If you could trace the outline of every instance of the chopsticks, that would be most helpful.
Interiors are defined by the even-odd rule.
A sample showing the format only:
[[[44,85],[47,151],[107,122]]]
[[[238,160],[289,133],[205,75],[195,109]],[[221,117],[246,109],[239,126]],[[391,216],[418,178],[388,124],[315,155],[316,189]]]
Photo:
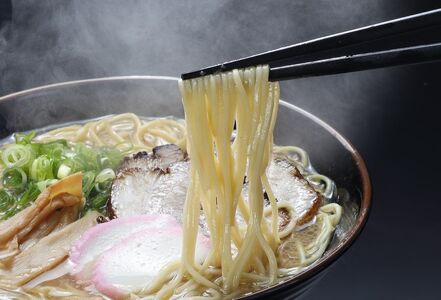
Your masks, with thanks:
[[[420,63],[437,60],[441,60],[441,43],[388,50],[356,55],[337,57],[309,62],[274,68],[270,68],[269,81],[277,81],[297,78],[317,76],[337,74],[364,70],[380,68],[391,66],[407,64]]]
[[[365,50],[360,53],[352,49],[365,45],[384,43],[388,39],[401,36],[405,34],[441,26],[441,8],[430,11],[405,17],[368,26],[296,44],[274,50],[209,67],[181,75],[182,80],[189,79],[211,74],[215,74],[238,68],[244,68],[257,65],[267,64],[271,67],[269,76],[271,81],[277,81],[303,77],[327,75],[378,68],[397,65],[427,62],[441,59],[441,43],[382,50],[378,51]]]

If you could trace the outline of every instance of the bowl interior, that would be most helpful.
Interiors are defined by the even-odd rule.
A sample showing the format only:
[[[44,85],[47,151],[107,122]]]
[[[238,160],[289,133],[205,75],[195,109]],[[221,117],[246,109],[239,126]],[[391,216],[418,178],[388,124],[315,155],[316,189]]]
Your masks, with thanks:
[[[0,98],[0,140],[15,132],[24,131],[51,125],[93,118],[111,114],[130,112],[146,117],[157,117],[172,116],[183,118],[184,114],[176,78],[148,76],[130,76],[76,81],[41,87],[5,96]],[[353,241],[365,223],[370,203],[371,190],[368,175],[363,160],[349,142],[328,125],[316,117],[289,103],[281,101],[274,135],[276,145],[296,145],[306,150],[314,167],[321,173],[333,179],[339,189],[339,200],[344,208],[343,218],[329,247],[324,256],[317,262],[281,286],[289,286],[311,277],[335,260]],[[262,291],[262,295],[268,291]]]

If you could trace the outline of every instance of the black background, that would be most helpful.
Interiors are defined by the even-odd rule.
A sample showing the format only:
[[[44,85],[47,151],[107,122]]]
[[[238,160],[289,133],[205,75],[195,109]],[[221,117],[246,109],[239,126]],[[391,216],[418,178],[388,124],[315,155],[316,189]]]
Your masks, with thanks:
[[[0,95],[44,84],[84,78],[124,75],[163,75],[176,76],[186,71],[332,33],[441,7],[441,1],[380,0],[212,1],[14,1],[0,0]],[[291,102],[317,115],[346,136],[364,156],[370,172],[374,191],[372,211],[366,227],[357,241],[301,299],[316,299],[327,297],[334,299],[439,299],[441,292],[441,225],[440,210],[441,124],[441,63],[433,63],[282,82],[282,98]],[[441,29],[426,34],[418,33],[411,41],[441,41]]]

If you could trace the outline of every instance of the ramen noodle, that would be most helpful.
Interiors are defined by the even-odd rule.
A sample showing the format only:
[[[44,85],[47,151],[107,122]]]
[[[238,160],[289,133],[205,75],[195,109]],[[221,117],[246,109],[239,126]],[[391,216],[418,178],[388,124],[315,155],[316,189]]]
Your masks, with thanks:
[[[0,209],[5,209],[0,226],[0,293],[11,298],[37,298],[62,297],[84,299],[116,298],[121,299],[155,298],[162,299],[187,297],[220,299],[237,297],[278,283],[316,262],[324,253],[341,218],[342,208],[335,201],[335,185],[332,180],[314,170],[305,151],[296,146],[273,146],[273,132],[276,125],[279,97],[279,84],[268,81],[268,66],[258,66],[179,82],[185,113],[185,120],[170,118],[146,119],[131,113],[108,116],[85,122],[63,126],[35,135],[16,135],[16,144],[3,144],[1,169],[3,176]]]

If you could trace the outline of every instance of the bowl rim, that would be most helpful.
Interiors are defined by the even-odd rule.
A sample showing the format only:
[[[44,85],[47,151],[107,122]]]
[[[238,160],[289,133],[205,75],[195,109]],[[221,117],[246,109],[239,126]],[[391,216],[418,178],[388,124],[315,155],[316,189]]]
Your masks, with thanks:
[[[321,272],[338,258],[351,246],[366,224],[371,206],[372,189],[369,174],[364,160],[356,148],[349,141],[330,125],[318,117],[295,105],[281,99],[279,104],[289,109],[294,110],[312,121],[324,129],[340,142],[345,149],[350,153],[356,165],[361,177],[362,186],[359,213],[353,227],[348,231],[343,239],[334,249],[327,253],[315,264],[312,267],[298,273],[294,277],[274,286],[269,287],[239,298],[241,299],[263,297],[288,288],[293,285],[305,281]],[[16,97],[27,95],[42,90],[81,84],[127,80],[159,80],[176,81],[180,78],[168,76],[142,75],[135,75],[131,76],[125,76],[103,77],[78,80],[68,81],[44,85],[12,93],[0,97],[0,102],[12,99]]]

